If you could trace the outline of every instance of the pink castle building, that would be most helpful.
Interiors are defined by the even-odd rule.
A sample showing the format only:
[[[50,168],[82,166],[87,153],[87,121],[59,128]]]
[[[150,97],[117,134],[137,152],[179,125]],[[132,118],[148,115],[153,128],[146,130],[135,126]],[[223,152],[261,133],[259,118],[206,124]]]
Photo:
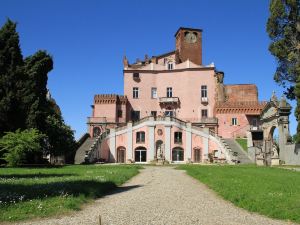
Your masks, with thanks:
[[[77,151],[75,162],[80,163],[86,160],[90,161],[101,160],[108,162],[132,162],[145,163],[161,161],[174,163],[183,162],[204,162],[213,160],[223,162],[231,162],[235,160],[227,140],[252,134],[254,138],[261,134],[259,116],[266,103],[258,101],[258,92],[255,84],[229,85],[224,84],[224,73],[216,70],[214,64],[202,65],[202,29],[184,28],[180,27],[175,34],[175,50],[167,53],[149,58],[146,54],[144,61],[138,60],[131,65],[125,56],[123,60],[124,95],[106,94],[95,95],[92,114],[88,119],[88,130],[89,136]]]

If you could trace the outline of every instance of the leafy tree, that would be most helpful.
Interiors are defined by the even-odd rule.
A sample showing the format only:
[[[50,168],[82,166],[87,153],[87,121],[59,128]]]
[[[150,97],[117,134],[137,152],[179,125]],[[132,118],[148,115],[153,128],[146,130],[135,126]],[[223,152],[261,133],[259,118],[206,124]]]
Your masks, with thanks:
[[[70,127],[66,125],[61,117],[57,115],[53,114],[48,116],[46,122],[47,129],[46,130],[49,140],[49,144],[50,148],[48,153],[52,156],[56,156],[65,155],[66,162],[69,163],[73,163],[76,148],[77,148],[76,142],[74,140],[73,132]]]
[[[26,129],[35,128],[47,136],[47,144],[43,143],[43,148],[53,156],[64,155],[72,156],[76,147],[73,131],[65,123],[62,117],[60,109],[53,98],[48,94],[47,86],[48,74],[53,68],[53,61],[51,56],[45,51],[39,51],[33,55],[23,58],[19,44],[19,36],[16,30],[16,24],[9,20],[0,30],[0,138],[6,132]]]
[[[298,76],[297,82],[295,86],[295,94],[297,102],[297,105],[295,111],[295,115],[297,122],[298,120],[297,133],[294,135],[296,136],[292,139],[294,139],[295,143],[300,143],[300,76]]]
[[[276,71],[274,75],[274,80],[280,85],[287,88],[286,94],[289,99],[295,99],[294,86],[297,79],[300,74],[300,17],[299,13],[300,9],[300,0],[271,0],[270,5],[270,14],[269,18],[267,22],[267,31],[272,41],[269,47],[270,52],[274,55],[278,63]]]
[[[25,163],[26,157],[28,154],[33,153],[41,153],[42,151],[42,147],[41,143],[43,143],[46,137],[45,135],[40,133],[37,129],[27,129],[23,131],[19,131],[21,130],[19,129],[14,132],[7,132],[0,140],[0,148],[1,152],[4,152],[4,158],[8,163],[8,165],[12,166],[16,166]]]

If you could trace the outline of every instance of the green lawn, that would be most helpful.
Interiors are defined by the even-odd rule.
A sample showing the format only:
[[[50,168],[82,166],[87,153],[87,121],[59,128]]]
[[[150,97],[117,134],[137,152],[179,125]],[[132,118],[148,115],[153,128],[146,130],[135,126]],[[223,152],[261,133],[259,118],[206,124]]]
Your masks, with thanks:
[[[102,196],[107,192],[112,190],[137,174],[140,167],[136,166],[119,165],[115,166],[107,165],[75,165],[73,166],[67,166],[59,168],[0,168],[0,221],[12,221],[28,219],[36,217],[42,217],[64,213],[73,210],[79,210],[81,205],[91,200]]]
[[[247,139],[240,138],[236,138],[238,139],[235,139],[237,143],[241,146],[243,150],[247,152],[248,150],[247,143]]]
[[[300,223],[300,172],[297,172],[284,169],[267,167],[245,166],[209,166],[183,165],[178,167],[181,169],[186,170],[189,175],[199,180],[210,188],[212,189],[225,199],[230,201],[239,207],[271,217],[278,219],[288,220]]]

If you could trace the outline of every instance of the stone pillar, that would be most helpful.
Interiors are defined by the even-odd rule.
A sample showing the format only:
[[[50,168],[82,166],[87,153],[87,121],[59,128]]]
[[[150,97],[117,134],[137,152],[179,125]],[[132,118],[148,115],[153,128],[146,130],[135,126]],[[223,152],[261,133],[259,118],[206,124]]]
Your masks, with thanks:
[[[247,143],[247,148],[252,147],[253,147],[252,133],[250,131],[246,131]]]
[[[191,123],[187,123],[186,136],[186,147],[184,156],[184,160],[187,162],[191,162],[192,160],[192,138],[191,127]]]
[[[204,161],[208,160],[209,146],[209,139],[207,137],[203,137],[203,157]],[[203,129],[204,133],[205,133],[209,135],[209,128],[205,128]]]
[[[111,129],[110,130],[110,134],[109,145],[110,151],[109,158],[109,162],[116,162],[116,136],[115,129],[113,128]]]
[[[170,162],[171,162],[171,128],[172,126],[168,124],[169,125],[165,125],[165,159]]]
[[[132,141],[133,137],[131,136],[133,136],[132,131],[132,122],[128,122],[127,125],[127,147],[126,151],[127,155],[126,154],[127,161],[128,163],[130,159],[131,160],[133,161],[133,148],[132,150],[133,146]]]
[[[155,126],[154,124],[150,124],[148,127],[149,139],[148,137],[149,145],[149,150],[147,156],[147,161],[151,161],[154,160],[155,152],[155,136],[154,134]],[[151,121],[151,118],[150,119]]]

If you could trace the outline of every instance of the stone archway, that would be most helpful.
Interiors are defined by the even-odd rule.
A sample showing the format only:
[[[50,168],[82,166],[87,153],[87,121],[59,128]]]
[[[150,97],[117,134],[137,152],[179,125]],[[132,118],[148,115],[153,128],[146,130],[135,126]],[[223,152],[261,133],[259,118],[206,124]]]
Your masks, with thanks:
[[[261,114],[261,118],[263,133],[263,145],[260,152],[256,155],[259,155],[255,158],[258,160],[262,160],[264,165],[274,165],[279,164],[279,160],[283,160],[282,157],[285,146],[289,141],[290,137],[289,128],[289,117],[291,110],[291,106],[287,102],[284,95],[279,102],[274,92],[270,100],[266,105],[263,110]],[[277,150],[274,146],[273,134],[276,127],[278,130],[278,139],[279,155],[277,154]]]

